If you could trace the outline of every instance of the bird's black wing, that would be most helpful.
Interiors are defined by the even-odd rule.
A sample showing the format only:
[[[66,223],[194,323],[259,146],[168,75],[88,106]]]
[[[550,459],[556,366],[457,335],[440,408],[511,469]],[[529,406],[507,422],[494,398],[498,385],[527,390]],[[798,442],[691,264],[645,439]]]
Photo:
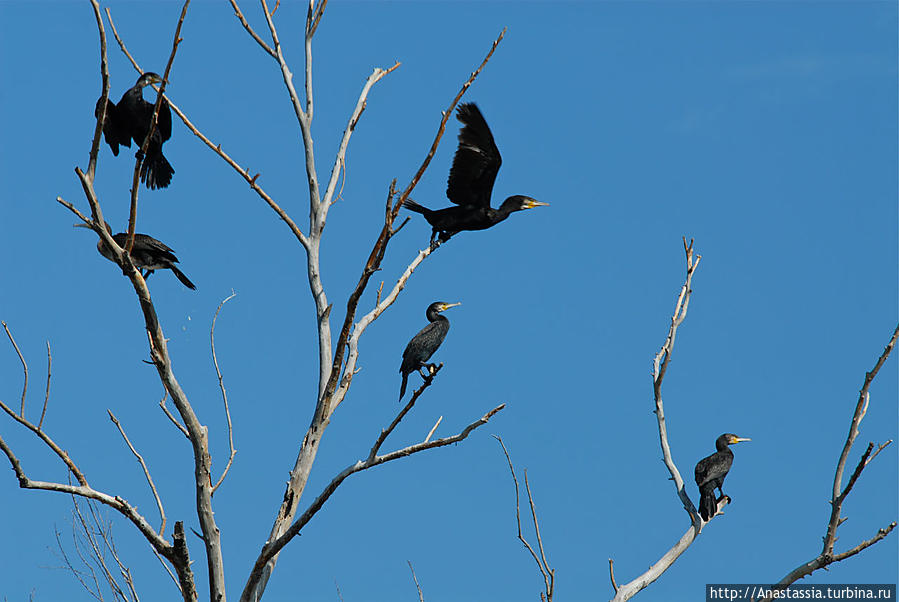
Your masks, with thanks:
[[[456,117],[464,124],[458,136],[459,143],[448,178],[447,196],[454,204],[489,207],[493,186],[502,161],[501,156],[488,126],[477,106],[473,103],[467,103],[459,106]]]
[[[733,456],[719,453],[715,453],[705,458],[698,463],[695,468],[695,482],[701,487],[710,481],[724,477],[730,470],[733,460]]]
[[[116,104],[107,98],[105,120],[103,126],[103,131],[105,140],[110,147],[114,155],[117,156],[119,151],[119,145],[130,147],[131,135],[129,130],[122,122],[122,120],[117,111]],[[95,117],[100,118],[102,96],[97,102],[95,109]]]
[[[135,233],[133,252],[151,252],[155,258],[167,260],[177,264],[178,260],[172,249],[162,242],[151,236],[145,234]],[[113,237],[116,243],[123,248],[127,242],[127,233],[119,233]]]
[[[172,120],[171,111],[168,102],[163,98],[158,115],[157,122],[157,128],[161,136],[163,142],[167,140],[171,137]],[[152,109],[150,114],[152,115]]]

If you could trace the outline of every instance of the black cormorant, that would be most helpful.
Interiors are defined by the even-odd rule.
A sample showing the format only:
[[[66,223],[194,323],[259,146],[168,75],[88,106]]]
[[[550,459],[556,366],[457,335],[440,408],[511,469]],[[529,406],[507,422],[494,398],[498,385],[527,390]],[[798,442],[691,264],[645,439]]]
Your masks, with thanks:
[[[144,279],[149,278],[153,271],[159,269],[170,269],[183,284],[193,290],[197,288],[175,264],[179,261],[170,248],[160,241],[148,235],[135,233],[133,246],[130,254],[134,266],[140,270],[145,270]],[[101,239],[96,246],[100,254],[111,261],[115,262],[115,256],[112,251]],[[119,233],[112,236],[113,240],[124,249],[127,243],[127,233]],[[112,230],[109,224],[105,223],[106,230],[112,235]],[[81,223],[75,226],[89,228],[89,224]]]
[[[699,511],[704,521],[708,522],[717,512],[717,503],[720,498],[716,498],[714,491],[716,487],[724,498],[722,487],[724,479],[731,467],[734,455],[728,446],[737,443],[752,440],[748,438],[742,438],[727,432],[716,439],[716,452],[698,462],[695,468],[695,480],[699,488],[700,494]]]
[[[431,370],[434,365],[425,363],[439,347],[443,341],[449,329],[450,324],[448,319],[439,313],[462,303],[433,302],[426,310],[426,316],[430,323],[415,335],[410,341],[404,350],[402,363],[399,371],[403,374],[399,400],[403,398],[406,388],[408,375],[414,371],[419,371],[426,366]]]
[[[432,227],[431,246],[438,234],[441,244],[461,230],[480,230],[488,228],[504,220],[513,212],[538,206],[549,205],[527,196],[517,195],[508,197],[498,209],[493,209],[490,204],[494,182],[502,162],[500,154],[489,128],[477,106],[473,103],[460,104],[456,117],[464,124],[458,136],[459,142],[448,179],[447,198],[458,206],[435,210],[431,210],[409,199],[404,202],[404,207],[417,213],[421,213]]]
[[[140,76],[135,85],[125,92],[118,105],[107,99],[106,121],[103,128],[104,136],[114,155],[118,155],[119,145],[130,147],[132,138],[138,149],[142,146],[149,130],[155,104],[143,100],[143,88],[149,84],[162,82],[162,78],[156,73],[148,72]],[[162,144],[171,137],[171,112],[167,101],[163,98],[158,115],[156,127],[149,143],[140,173],[141,179],[149,189],[164,188],[170,184],[174,170],[162,153]],[[94,115],[99,118],[100,106],[99,100]]]

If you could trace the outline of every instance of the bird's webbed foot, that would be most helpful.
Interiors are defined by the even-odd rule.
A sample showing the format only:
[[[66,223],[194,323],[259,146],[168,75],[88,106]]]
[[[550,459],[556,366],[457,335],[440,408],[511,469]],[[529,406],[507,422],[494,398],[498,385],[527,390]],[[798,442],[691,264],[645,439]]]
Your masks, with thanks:
[[[147,270],[146,273],[141,272],[144,279],[145,280],[149,279],[149,277],[153,274],[153,270]]]

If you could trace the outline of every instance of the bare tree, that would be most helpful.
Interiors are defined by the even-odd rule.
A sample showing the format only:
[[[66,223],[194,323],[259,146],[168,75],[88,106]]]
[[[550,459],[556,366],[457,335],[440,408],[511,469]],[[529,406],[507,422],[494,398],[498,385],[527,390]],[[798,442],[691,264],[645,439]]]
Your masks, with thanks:
[[[164,91],[177,52],[190,0],[184,2],[177,21],[170,55],[157,95],[150,128],[135,161],[130,198],[128,235],[124,248],[118,246],[104,226],[103,210],[95,186],[97,161],[109,93],[106,29],[98,0],[91,0],[100,42],[102,91],[87,169],[74,168],[90,208],[90,218],[65,199],[56,199],[95,231],[133,287],[144,318],[151,359],[166,393],[160,406],[191,443],[197,516],[208,572],[209,600],[226,600],[224,565],[220,531],[215,521],[213,495],[228,473],[235,454],[226,394],[215,355],[214,324],[210,332],[215,363],[229,425],[230,459],[217,479],[212,470],[208,432],[176,377],[163,328],[141,271],[135,268],[130,255],[138,214],[139,173],[164,98],[192,133],[246,180],[252,190],[284,222],[305,253],[308,282],[314,305],[319,357],[317,393],[309,426],[297,453],[283,499],[244,586],[240,600],[260,600],[282,550],[301,531],[348,476],[400,458],[461,441],[505,407],[498,405],[454,435],[432,439],[433,429],[421,442],[385,452],[381,450],[388,437],[433,382],[438,370],[429,375],[390,424],[376,436],[368,456],[346,467],[301,511],[300,506],[322,437],[334,413],[348,394],[356,374],[362,335],[396,300],[419,265],[434,251],[429,247],[418,252],[386,291],[379,288],[374,306],[364,311],[358,307],[373,274],[379,271],[391,239],[406,223],[395,224],[400,209],[427,169],[457,104],[491,57],[505,33],[500,34],[479,66],[474,70],[443,113],[433,141],[415,175],[400,193],[393,182],[388,189],[384,218],[356,286],[346,300],[346,309],[335,340],[331,322],[332,307],[319,274],[321,241],[330,208],[337,202],[339,177],[345,168],[347,147],[374,85],[400,65],[374,69],[364,83],[341,139],[327,180],[320,179],[316,171],[312,134],[314,109],[312,48],[314,35],[323,17],[328,0],[310,0],[306,16],[304,42],[304,75],[300,86],[295,85],[293,72],[285,58],[274,17],[277,8],[260,1],[268,31],[262,36],[249,25],[236,1],[230,0],[236,16],[249,35],[275,61],[296,118],[303,148],[309,211],[309,223],[302,228],[258,182],[259,174],[251,174],[200,130]],[[36,435],[64,463],[76,484],[39,481],[30,477],[21,460],[2,438],[0,444],[22,488],[61,492],[107,505],[129,520],[173,570],[184,601],[199,599],[182,522],[175,522],[172,540],[167,539],[165,509],[143,457],[129,440],[122,425],[110,411],[110,416],[141,468],[156,501],[160,524],[158,529],[119,493],[96,490],[66,451],[41,428],[45,409],[36,425],[26,417],[27,366],[20,352],[26,380],[19,413],[1,401],[0,406],[11,418]],[[139,73],[144,72],[128,50],[107,7],[105,16],[121,49]],[[171,398],[176,414],[167,410],[164,399]]]

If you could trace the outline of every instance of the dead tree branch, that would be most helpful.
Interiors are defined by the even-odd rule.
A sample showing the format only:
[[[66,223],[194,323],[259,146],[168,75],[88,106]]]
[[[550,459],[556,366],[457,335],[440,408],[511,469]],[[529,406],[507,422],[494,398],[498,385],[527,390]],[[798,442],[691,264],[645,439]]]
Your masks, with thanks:
[[[215,312],[210,332],[211,349],[213,361],[216,372],[221,393],[228,427],[228,434],[230,455],[222,474],[216,483],[212,488],[213,495],[224,480],[232,464],[236,453],[233,440],[233,427],[228,402],[227,393],[223,381],[223,377],[218,364],[216,352],[214,335],[217,318],[225,303],[237,295],[232,290],[232,294],[226,298],[220,303]]]
[[[867,371],[850,424],[849,432],[836,466],[831,501],[831,514],[827,527],[821,552],[814,558],[798,566],[781,579],[774,587],[775,591],[785,589],[796,581],[809,575],[815,571],[855,555],[886,537],[896,526],[896,520],[880,529],[873,537],[858,544],[845,552],[834,554],[837,528],[847,519],[841,516],[843,504],[864,469],[892,440],[885,442],[874,449],[874,443],[869,443],[845,486],[841,484],[849,454],[859,434],[860,424],[868,409],[870,398],[869,388],[895,346],[899,335],[899,325],[897,325],[889,341],[871,371]],[[765,602],[775,598],[765,598]]]
[[[4,321],[0,323],[3,327],[23,367],[24,380],[21,398],[20,416],[24,418],[25,404],[28,382],[28,375],[29,373],[27,364],[19,348],[8,327],[7,323]]]
[[[346,478],[355,473],[395,460],[428,450],[453,444],[464,440],[472,431],[485,424],[497,413],[504,408],[506,404],[501,404],[467,426],[455,435],[412,445],[384,454],[361,460],[347,467],[337,475],[332,480],[299,518],[278,538],[265,544],[254,566],[242,598],[247,595],[253,582],[258,579],[266,565],[267,559],[274,557],[294,537],[299,534],[302,529],[320,509]]]
[[[111,411],[107,409],[108,415],[119,431],[128,447],[139,463],[143,470],[144,474],[155,500],[160,516],[161,525],[158,532],[161,534],[165,533],[166,516],[161,499],[143,457],[134,447],[127,436],[120,422]]]
[[[520,512],[520,498],[519,483],[509,454],[501,437],[494,435],[495,439],[500,443],[508,464],[515,488],[517,536],[536,563],[544,581],[544,589],[540,594],[540,599],[545,602],[552,602],[554,591],[554,570],[547,562],[534,503],[525,471],[525,479],[526,489],[539,550],[539,556],[531,545],[522,535]]]
[[[652,375],[655,410],[664,462],[675,484],[677,494],[690,518],[691,526],[674,546],[644,573],[627,583],[616,586],[611,570],[612,562],[610,558],[610,575],[615,593],[613,602],[623,602],[631,598],[644,588],[660,577],[690,545],[702,530],[702,520],[686,492],[684,482],[673,460],[668,442],[661,388],[673,350],[678,329],[686,317],[692,292],[692,277],[702,256],[694,253],[692,238],[689,244],[683,239],[687,267],[685,281],[678,296],[666,341],[654,358]],[[722,508],[727,502],[725,497],[719,503],[718,509]]]

